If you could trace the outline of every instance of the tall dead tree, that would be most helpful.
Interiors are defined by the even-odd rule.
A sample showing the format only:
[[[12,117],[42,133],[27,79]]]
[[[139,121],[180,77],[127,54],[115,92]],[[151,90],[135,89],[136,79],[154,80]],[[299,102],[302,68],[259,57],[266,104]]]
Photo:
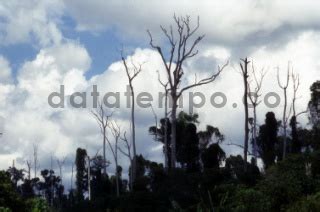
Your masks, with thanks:
[[[37,144],[33,144],[33,158],[34,174],[34,178],[38,177],[37,176],[37,169],[39,168],[38,159],[38,146]]]
[[[178,17],[174,16],[176,28],[175,33],[171,25],[169,30],[161,26],[160,27],[163,33],[169,42],[169,46],[170,52],[168,52],[169,57],[166,59],[167,53],[163,53],[163,47],[154,44],[153,38],[149,30],[148,32],[150,39],[150,46],[156,50],[159,54],[162,60],[166,73],[168,80],[170,92],[170,96],[172,100],[171,121],[171,167],[174,168],[176,167],[176,133],[178,100],[181,96],[183,92],[189,89],[213,82],[220,74],[224,68],[228,64],[226,63],[222,68],[218,67],[218,71],[207,77],[200,80],[195,79],[194,83],[187,85],[183,87],[181,83],[186,78],[183,78],[184,72],[184,65],[187,60],[195,56],[198,52],[195,48],[204,37],[204,35],[196,36],[194,39],[194,36],[200,26],[199,21],[199,17],[195,27],[191,27],[190,18],[189,16],[183,17]]]
[[[73,181],[74,167],[75,162],[72,162],[71,167],[71,174],[70,185],[70,189],[72,193],[74,192],[73,189]]]
[[[51,178],[50,182],[51,186],[50,185],[51,191],[51,195],[52,193],[50,200],[50,206],[53,206],[53,201],[55,196],[54,189],[53,181]],[[50,165],[51,163],[50,168],[50,172],[53,172],[53,156],[51,152],[51,156]]]
[[[130,176],[129,182],[130,180],[130,187],[131,191],[133,189],[132,174],[132,160],[133,160],[131,152],[131,148],[132,148],[131,144],[127,138],[126,136],[126,132],[124,132],[122,137],[120,137],[120,140],[124,142],[124,144],[126,151],[124,150],[119,146],[118,145],[118,150],[125,156],[129,159],[131,167],[130,171],[130,175],[129,178]]]
[[[26,160],[27,167],[28,179],[29,181],[31,178],[31,169],[32,165],[30,160]]]
[[[290,78],[290,63],[288,63],[286,78],[285,82],[283,85],[280,81],[279,70],[279,67],[277,70],[277,79],[279,87],[283,90],[284,100],[283,114],[282,119],[283,137],[283,156],[282,154],[283,159],[284,159],[286,155],[287,143],[287,125],[288,121],[287,108],[287,89],[289,84]]]
[[[106,163],[107,165],[106,154],[106,149],[107,133],[107,129],[110,117],[112,116],[112,112],[111,114],[107,114],[103,106],[99,101],[97,109],[95,111],[91,111],[97,122],[99,126],[100,130],[103,140],[103,158],[104,162],[103,171],[104,176],[108,175],[107,174],[107,168]]]
[[[131,66],[129,67],[126,60],[125,59],[122,52],[121,51],[121,56],[123,64],[125,68],[126,73],[128,80],[129,85],[131,94],[131,126],[133,154],[133,158],[132,165],[131,170],[132,168],[132,179],[133,183],[135,181],[136,173],[136,151],[135,132],[135,96],[133,84],[133,80],[141,73],[142,69],[142,64],[136,65],[131,59]]]
[[[248,80],[249,76],[248,71],[248,66],[250,62],[246,57],[245,59],[241,59],[240,66],[242,74],[244,86],[243,102],[244,106],[245,114],[245,122],[244,126],[245,130],[244,141],[244,163],[246,169],[247,163],[248,148],[249,132],[249,117],[248,98]]]
[[[292,106],[293,116],[296,116],[296,110],[295,105],[297,97],[297,92],[299,88],[300,84],[300,77],[299,75],[294,73],[295,72],[292,72],[291,77],[292,77],[293,87],[293,93]]]
[[[169,158],[168,153],[169,155],[168,148],[168,96],[169,90],[168,88],[169,82],[163,83],[160,78],[160,74],[158,71],[158,80],[159,82],[162,86],[165,92],[165,97],[164,120],[165,118],[164,127],[164,146],[165,164],[165,170],[167,171],[170,165],[169,164]]]
[[[158,121],[157,114],[156,114],[152,105],[151,103],[150,106],[150,107],[154,117],[155,121],[155,126],[157,130],[158,128]],[[155,136],[154,139],[155,140],[157,141],[157,134],[153,135]]]
[[[301,146],[302,148],[301,142],[299,141],[297,129],[297,118],[296,109],[295,105],[297,97],[297,93],[300,85],[300,79],[298,74],[296,74],[292,71],[291,75],[293,87],[292,107],[293,114],[290,120],[291,132],[291,138],[290,152],[295,153],[299,153],[301,150]]]
[[[260,72],[258,77],[254,66],[252,62],[252,72],[251,76],[254,78],[252,80],[254,85],[252,86],[249,82],[248,87],[248,91],[249,91],[248,95],[253,111],[252,130],[252,147],[253,145],[252,151],[254,159],[256,160],[258,156],[257,143],[256,144],[257,138],[257,107],[261,102],[262,101],[258,99],[261,97],[261,93],[262,83],[266,73],[263,68]]]
[[[131,161],[132,160],[131,149],[131,144],[127,138],[126,136],[126,132],[124,132],[122,137],[120,138],[124,143],[126,151],[124,151],[119,145],[118,149],[121,153],[127,157],[129,157],[127,158]]]
[[[61,158],[63,159],[57,159],[57,163],[59,170],[59,175],[61,179],[61,182],[60,182],[62,185],[63,177],[62,171],[66,158],[66,157]]]
[[[118,170],[118,149],[119,151],[118,144],[120,139],[121,133],[121,131],[119,125],[114,121],[113,121],[108,124],[108,128],[109,128],[114,139],[114,140],[112,143],[109,138],[107,138],[107,142],[109,146],[109,148],[112,153],[115,164],[115,168],[116,184],[116,193],[119,198],[120,193],[119,182],[119,178],[120,178]]]

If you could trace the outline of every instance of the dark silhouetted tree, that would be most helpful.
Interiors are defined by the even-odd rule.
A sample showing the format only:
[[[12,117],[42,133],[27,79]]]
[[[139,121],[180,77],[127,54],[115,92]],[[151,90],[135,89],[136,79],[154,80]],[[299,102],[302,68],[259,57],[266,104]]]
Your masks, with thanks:
[[[320,81],[317,81],[313,83],[310,88],[311,94],[311,98],[308,104],[309,112],[309,117],[312,124],[314,128],[319,128],[320,124]]]
[[[41,175],[44,181],[41,181],[39,182],[40,186],[39,186],[42,193],[45,198],[50,205],[53,206],[54,199],[61,200],[61,197],[62,199],[64,189],[63,185],[60,184],[61,180],[62,179],[58,176],[56,176],[53,170],[48,170],[46,169],[41,171]]]
[[[167,161],[167,168],[170,169],[171,167],[171,138],[170,140],[171,134],[171,123],[169,119],[167,118],[162,118],[160,121],[160,125],[158,129],[157,126],[153,126],[149,128],[149,133],[153,135],[154,135],[155,140],[162,143],[164,145],[163,148],[163,152],[165,156],[165,161]]]
[[[214,143],[212,144],[202,152],[201,157],[202,162],[204,169],[211,169],[213,168],[218,169],[222,162],[226,157],[225,152],[221,148],[218,143]]]
[[[87,187],[86,167],[86,161],[87,153],[85,149],[78,148],[76,152],[76,158],[75,162],[76,168],[76,197],[77,201],[82,201],[84,198],[84,192],[86,191]]]
[[[259,132],[259,136],[257,142],[259,150],[259,153],[264,163],[265,167],[266,168],[267,168],[273,164],[274,164],[276,156],[276,151],[275,147],[278,142],[277,133],[278,135],[278,123],[273,112],[268,112],[266,115],[265,124],[261,126]]]

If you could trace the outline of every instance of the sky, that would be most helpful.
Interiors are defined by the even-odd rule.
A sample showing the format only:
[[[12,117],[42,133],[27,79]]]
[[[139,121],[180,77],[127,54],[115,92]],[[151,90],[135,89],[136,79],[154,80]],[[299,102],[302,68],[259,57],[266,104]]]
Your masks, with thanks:
[[[254,64],[256,70],[268,70],[262,89],[262,98],[269,92],[276,92],[282,98],[278,108],[269,108],[262,103],[258,108],[258,123],[263,125],[265,112],[274,111],[279,120],[284,104],[281,91],[277,83],[277,69],[281,80],[285,80],[288,64],[293,71],[300,76],[300,87],[298,92],[297,111],[305,111],[310,96],[309,89],[311,83],[319,79],[320,35],[320,3],[310,0],[277,1],[245,0],[241,2],[234,0],[219,1],[215,0],[175,0],[150,1],[142,0],[90,0],[24,0],[0,1],[0,130],[4,133],[0,138],[0,169],[6,169],[14,160],[17,167],[26,168],[26,161],[32,158],[32,144],[39,145],[40,168],[49,168],[53,160],[53,169],[58,170],[56,159],[67,158],[63,170],[63,179],[66,184],[70,183],[71,164],[74,160],[76,148],[86,148],[90,156],[101,150],[102,139],[96,122],[91,113],[92,100],[90,94],[93,85],[97,85],[100,97],[109,92],[121,92],[121,107],[117,109],[110,109],[122,130],[130,133],[129,126],[130,110],[126,107],[124,93],[126,89],[127,80],[119,52],[124,51],[127,61],[133,61],[137,64],[143,64],[142,72],[134,82],[136,93],[149,92],[154,98],[152,105],[159,119],[164,113],[163,108],[158,107],[157,93],[163,91],[158,81],[158,70],[163,81],[165,79],[164,68],[159,54],[150,47],[147,29],[154,35],[154,41],[165,48],[168,44],[160,29],[160,25],[167,27],[174,24],[173,17],[189,15],[194,26],[198,16],[200,21],[199,35],[205,34],[204,38],[197,47],[199,53],[185,64],[185,79],[181,84],[186,85],[193,82],[196,73],[199,78],[207,76],[217,71],[218,65],[229,64],[215,82],[192,90],[204,94],[206,98],[206,104],[201,108],[195,108],[194,112],[199,113],[199,129],[203,130],[207,124],[218,127],[226,136],[226,141],[222,145],[228,154],[241,154],[242,149],[227,145],[229,142],[241,144],[243,140],[243,129],[244,115],[241,99],[243,87],[239,66],[240,58],[248,57]],[[144,155],[147,159],[163,162],[162,148],[148,133],[148,127],[155,124],[152,108],[136,108],[137,139],[137,152]],[[65,86],[65,96],[68,97],[75,92],[87,92],[87,108],[77,109],[66,103],[64,108],[52,108],[48,103],[48,96],[53,92],[58,92],[61,84]],[[210,97],[217,92],[223,92],[227,98],[226,107],[216,108],[210,104]],[[298,120],[302,126],[308,126],[307,115],[301,115]],[[190,99],[188,93],[184,98],[184,111],[189,112],[188,103]],[[120,162],[126,171],[129,162],[122,156]],[[292,95],[292,81],[289,85],[289,100]],[[111,174],[114,169],[113,162],[108,169]],[[108,150],[108,158],[112,162],[112,155]]]

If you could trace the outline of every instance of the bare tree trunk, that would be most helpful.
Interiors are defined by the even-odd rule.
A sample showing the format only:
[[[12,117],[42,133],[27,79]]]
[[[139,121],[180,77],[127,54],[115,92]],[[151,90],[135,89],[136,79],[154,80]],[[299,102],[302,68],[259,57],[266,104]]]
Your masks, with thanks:
[[[177,106],[177,99],[176,97],[172,97],[173,107],[172,105],[171,118],[171,168],[175,168],[176,166],[176,128],[177,122],[176,118]]]
[[[135,99],[133,85],[133,81],[139,74],[142,70],[142,66],[140,63],[137,67],[131,60],[133,68],[130,70],[133,70],[133,73],[130,73],[130,71],[126,61],[123,55],[123,52],[121,52],[121,56],[123,64],[124,65],[128,80],[131,91],[131,117],[132,137],[133,155],[133,159],[131,165],[132,172],[132,176],[131,178],[134,183],[136,176],[136,152],[135,133]]]
[[[246,57],[243,61],[242,59],[243,65],[240,63],[241,68],[243,77],[244,89],[243,101],[245,113],[245,122],[244,126],[245,130],[244,141],[244,162],[245,170],[247,167],[247,161],[248,149],[249,131],[249,122],[248,103],[248,66],[249,62],[247,58]]]
[[[253,151],[254,159],[257,160],[257,120],[256,109],[256,105],[254,105],[253,112],[254,116],[253,125]]]
[[[51,206],[53,206],[54,192],[53,181],[54,180],[50,179],[51,183],[51,199],[50,203],[51,201]],[[53,171],[53,157],[51,153],[51,171]],[[51,172],[50,175],[52,175]]]
[[[120,149],[118,146],[118,142],[121,137],[120,138],[121,132],[120,128],[118,125],[114,120],[113,123],[112,121],[108,127],[109,127],[113,136],[115,140],[114,142],[114,146],[113,147],[109,139],[107,137],[108,144],[112,153],[114,159],[115,165],[116,166],[115,168],[116,186],[116,190],[117,196],[118,198],[120,194],[119,189],[119,181],[118,164],[118,150]]]
[[[131,82],[130,80],[131,96],[131,117],[132,135],[132,139],[133,153],[132,170],[132,181],[134,182],[136,178],[136,151],[135,134],[135,103],[134,99],[135,99],[133,87]]]
[[[57,160],[57,164],[59,168],[59,175],[61,179],[61,182],[59,183],[63,184],[63,175],[62,171],[64,163],[65,163],[66,157],[63,157],[62,160],[58,159]]]
[[[164,115],[165,119],[164,134],[164,147],[165,165],[165,171],[169,171],[168,170],[171,165],[171,163],[169,166],[169,162],[168,141],[168,91],[167,87],[169,83],[170,82],[164,83],[162,82],[160,78],[160,74],[158,71],[158,80],[159,82],[163,87],[165,91],[165,106]]]
[[[33,152],[34,168],[34,178],[38,177],[37,176],[38,160],[38,146],[35,144],[33,144]]]
[[[164,136],[165,152],[164,150],[165,154],[165,168],[167,171],[169,167],[168,150],[168,136],[167,131],[168,125],[167,121],[168,117],[167,119],[168,114],[167,113],[168,107],[167,103],[168,93],[167,89],[165,87],[165,119]]]
[[[118,198],[120,196],[119,187],[119,176],[120,178],[118,171],[118,141],[120,137],[121,131],[120,133],[120,128],[118,127],[117,129],[114,127],[113,127],[115,130],[115,133],[114,132],[115,138],[115,152],[114,150],[115,157],[115,161],[116,169],[115,167],[116,173],[115,171],[116,181],[116,192]],[[117,130],[118,130],[117,132],[116,130]]]
[[[128,157],[130,164],[132,164],[131,148],[131,144],[126,137],[126,132],[124,132],[123,135],[123,137],[120,136],[119,138],[123,141],[125,142],[125,146],[127,150],[127,152],[123,151],[119,146],[118,149],[121,153],[127,157]],[[133,188],[132,175],[132,168],[128,171],[130,171],[129,178],[129,186],[131,192]]]
[[[106,161],[106,128],[103,128],[103,158],[105,164]],[[103,169],[103,175],[106,176],[107,174],[107,168],[104,164]]]
[[[255,162],[257,161],[258,154],[257,141],[257,106],[262,102],[258,100],[261,95],[260,93],[262,86],[263,80],[266,74],[266,72],[264,72],[264,68],[263,67],[261,71],[259,77],[257,77],[257,74],[254,66],[252,61],[252,75],[248,74],[248,75],[253,76],[252,82],[253,81],[255,85],[252,89],[250,83],[248,85],[248,92],[249,90],[248,96],[253,108],[253,112],[252,135],[252,147],[253,145],[252,151]]]
[[[88,164],[88,169],[87,167],[88,171],[88,198],[90,202],[91,200],[91,172],[90,167],[91,169],[90,165],[91,166],[90,162],[91,162],[90,156],[87,156]]]
[[[283,127],[284,131],[283,146],[283,158],[284,160],[286,156],[287,142],[287,120],[286,116],[287,102],[287,93],[286,88],[282,90],[284,90],[284,103],[283,120]]]
[[[116,181],[116,194],[118,198],[120,196],[119,187],[119,180],[118,165],[118,161],[117,158],[115,163],[116,165],[116,170],[115,168],[116,173],[115,171]]]
[[[107,132],[107,128],[109,123],[109,119],[112,115],[112,113],[108,115],[107,115],[105,110],[102,104],[100,102],[98,108],[96,111],[91,111],[91,112],[95,118],[99,126],[103,139],[103,158],[104,162],[103,171],[103,175],[105,176],[107,175],[106,164],[107,163],[106,156],[106,150]]]
[[[71,172],[72,170],[71,175],[71,183],[70,181],[71,185],[70,187],[72,192],[74,191],[72,191],[73,189],[73,177],[74,167],[74,163],[72,163],[72,167],[70,168],[72,168]]]
[[[28,175],[28,180],[32,179],[31,178],[31,163],[28,159],[26,162],[27,163],[27,167],[28,171],[27,169]]]
[[[277,76],[278,84],[281,89],[283,89],[284,97],[284,102],[283,117],[282,121],[283,129],[284,130],[283,133],[283,158],[284,160],[286,156],[287,140],[287,123],[288,119],[287,115],[287,90],[289,83],[290,78],[289,71],[290,67],[290,63],[288,63],[287,74],[286,82],[283,86],[280,82],[279,72],[279,68],[277,72]],[[290,114],[288,115],[289,117],[290,115]]]

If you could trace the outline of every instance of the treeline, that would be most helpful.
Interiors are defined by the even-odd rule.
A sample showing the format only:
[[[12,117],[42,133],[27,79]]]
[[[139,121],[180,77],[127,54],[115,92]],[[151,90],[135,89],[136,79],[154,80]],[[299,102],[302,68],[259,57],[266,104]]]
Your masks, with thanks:
[[[177,168],[170,167],[171,151],[167,151],[169,167],[147,160],[141,155],[136,156],[137,170],[134,182],[129,181],[133,178],[124,179],[122,175],[122,167],[118,166],[115,173],[111,175],[103,173],[105,163],[102,155],[96,155],[90,159],[90,167],[88,162],[89,157],[85,149],[78,148],[76,152],[75,165],[75,188],[65,191],[60,179],[53,170],[41,170],[41,178],[29,178],[24,171],[11,166],[7,171],[0,171],[0,203],[3,211],[141,211],[320,211],[320,170],[319,119],[320,115],[318,105],[320,94],[320,80],[311,85],[311,99],[309,103],[311,129],[302,128],[299,124],[291,122],[288,131],[286,157],[283,159],[283,136],[279,131],[281,124],[273,112],[268,112],[265,117],[265,122],[259,128],[259,132],[257,136],[257,152],[263,163],[263,167],[258,168],[256,159],[251,156],[251,162],[245,162],[241,155],[228,157],[220,145],[224,140],[224,135],[215,127],[208,125],[205,131],[199,131],[197,127],[199,120],[197,115],[180,112],[177,118],[177,143],[176,150]],[[167,145],[171,146],[171,132],[163,133],[166,127],[170,129],[170,120],[161,119],[160,126],[150,126],[149,131],[156,141],[164,144],[165,133]]]

